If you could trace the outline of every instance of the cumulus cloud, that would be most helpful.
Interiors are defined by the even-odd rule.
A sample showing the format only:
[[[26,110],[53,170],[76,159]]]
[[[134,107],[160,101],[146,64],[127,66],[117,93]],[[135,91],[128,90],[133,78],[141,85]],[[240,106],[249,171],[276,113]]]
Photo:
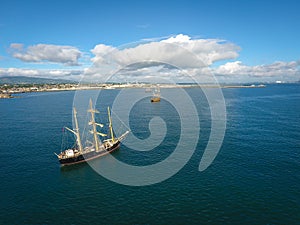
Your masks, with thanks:
[[[109,46],[102,44],[98,44],[90,51],[96,56],[91,59],[91,60],[94,64],[98,65],[106,62],[108,60],[104,58],[108,55],[108,54],[113,52],[117,50],[117,49],[111,46]]]
[[[194,79],[201,82],[213,82],[212,75],[217,75],[219,80],[233,82],[237,81],[242,82],[248,80],[255,79],[259,80],[268,77],[275,78],[284,76],[290,80],[295,80],[299,79],[299,61],[285,62],[276,62],[267,65],[247,66],[240,61],[228,62],[216,68],[210,67],[216,62],[226,60],[231,60],[237,58],[240,50],[239,46],[221,39],[194,39],[186,35],[181,34],[166,38],[161,40],[155,39],[149,39],[147,43],[140,43],[119,49],[115,47],[102,44],[98,45],[91,51],[95,56],[92,58],[93,66],[84,71],[86,76],[95,78],[105,78],[114,75],[116,79],[121,81],[138,80],[144,78],[153,77],[168,78],[178,81],[183,78],[187,74]]]
[[[261,76],[279,76],[286,75],[284,76],[295,75],[299,75],[299,71],[300,61],[284,62],[281,61],[275,62],[271,64],[262,65],[250,66],[245,65],[240,61],[237,61],[233,62],[229,62],[225,64],[220,66],[216,69],[215,68],[215,73],[221,75],[244,75],[260,77]]]
[[[26,62],[46,62],[59,63],[70,66],[74,66],[78,65],[78,60],[82,54],[77,48],[70,46],[53,45],[47,44],[40,44],[34,45],[24,48],[24,45],[19,43],[11,43],[9,51],[15,59],[16,58]]]
[[[199,59],[203,61],[206,65],[210,65],[217,61],[229,59],[233,59],[238,57],[238,51],[240,51],[240,47],[232,43],[228,42],[224,40],[216,39],[198,39],[192,40],[188,35],[179,34],[179,35],[161,41],[167,43],[172,43],[180,46],[192,52],[199,57]]]
[[[240,47],[232,43],[218,39],[193,39],[187,35],[180,34],[178,35],[166,38],[160,40],[156,39],[149,39],[147,43],[144,42],[133,45],[124,46],[120,49],[115,47],[102,44],[97,45],[91,51],[95,56],[90,60],[93,62],[93,66],[85,71],[87,76],[100,77],[104,74],[108,74],[110,70],[116,69],[115,71],[121,70],[127,67],[126,72],[129,76],[131,75],[136,77],[137,73],[143,76],[150,76],[148,71],[155,71],[136,68],[137,65],[145,67],[157,67],[158,62],[163,65],[164,70],[160,69],[156,75],[157,76],[168,74],[172,74],[178,77],[178,71],[166,72],[166,65],[174,66],[183,70],[189,70],[206,67],[211,65],[217,61],[237,58]]]
[[[19,76],[36,77],[55,78],[66,79],[70,79],[70,80],[74,79],[77,80],[81,78],[83,74],[83,71],[79,70],[60,70],[62,69],[52,70],[32,69],[12,68],[0,68],[0,75],[3,76]]]
[[[258,81],[271,81],[275,79],[295,81],[300,79],[300,61],[284,62],[280,61],[263,65],[249,66],[237,60],[241,48],[235,44],[221,39],[214,39],[192,38],[187,35],[180,34],[174,36],[161,38],[149,39],[119,47],[102,44],[97,45],[90,51],[93,55],[90,59],[90,64],[81,70],[40,70],[11,68],[5,69],[0,69],[0,76],[8,75],[12,75],[72,78],[78,80],[82,77],[85,81],[104,82],[110,77],[114,76],[114,82],[136,81],[140,82],[152,80],[157,78],[166,79],[177,82],[185,81],[190,82],[194,81],[207,83],[208,82],[214,82],[214,74],[220,82],[244,82],[257,80]],[[10,47],[10,52],[14,57],[27,62],[47,62],[60,63],[66,65],[78,65],[78,59],[83,55],[77,48],[70,46],[64,46],[40,44],[31,46],[24,48],[24,44],[14,43]],[[214,67],[215,62],[234,59],[237,61],[228,62],[218,67]]]
[[[132,47],[124,48],[120,50],[114,47],[101,44],[96,46],[91,52],[96,56],[91,60],[96,66],[100,66],[104,63],[115,63],[122,66],[144,61],[158,61],[165,62],[185,68],[192,68],[206,65],[210,65],[216,61],[227,59],[233,59],[237,57],[240,47],[234,44],[226,42],[227,41],[216,39],[193,39],[186,35],[179,34],[179,35],[158,41],[152,41],[148,43],[142,43]],[[201,62],[199,66],[199,61]]]

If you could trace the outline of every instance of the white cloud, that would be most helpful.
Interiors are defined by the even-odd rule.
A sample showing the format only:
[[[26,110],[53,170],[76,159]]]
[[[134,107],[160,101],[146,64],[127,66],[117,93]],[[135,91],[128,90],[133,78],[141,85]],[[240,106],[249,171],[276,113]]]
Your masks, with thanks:
[[[26,62],[45,62],[60,63],[65,65],[72,66],[78,65],[78,60],[82,54],[77,48],[70,46],[53,45],[47,44],[39,44],[30,46],[25,49],[23,44],[17,43],[11,43],[9,51],[15,59],[16,58]]]
[[[109,46],[102,44],[98,44],[90,51],[96,56],[91,59],[91,60],[95,65],[105,63],[105,56],[106,56],[110,53],[116,50],[118,50],[117,49],[111,46]]]
[[[194,79],[200,82],[214,82],[213,74],[221,82],[229,82],[268,81],[273,81],[277,79],[291,81],[295,81],[300,79],[300,61],[284,62],[280,61],[265,65],[247,66],[240,61],[228,62],[216,68],[210,66],[219,61],[236,59],[241,48],[233,43],[218,39],[210,39],[192,38],[186,35],[180,34],[175,36],[162,38],[148,39],[138,43],[131,43],[120,48],[103,44],[96,45],[90,52],[94,55],[89,62],[93,65],[86,64],[82,70],[62,70],[58,69],[54,70],[20,69],[16,68],[0,69],[0,76],[11,75],[69,78],[78,80],[82,77],[85,80],[100,82],[105,82],[112,74],[115,82],[134,81],[141,81],[159,78],[172,81],[180,82],[186,79],[190,82]],[[23,44],[14,43],[9,47],[13,56],[26,62],[48,62],[61,63],[65,65],[78,65],[78,59],[85,56],[76,48],[71,46],[63,46],[40,44],[31,46],[24,48]]]
[[[92,60],[95,66],[100,66],[104,63],[115,63],[122,66],[144,61],[156,61],[165,62],[185,68],[191,68],[210,65],[216,61],[227,59],[233,59],[237,57],[240,49],[237,45],[217,39],[192,39],[186,35],[179,34],[179,35],[159,41],[152,41],[148,43],[141,43],[134,47],[124,48],[120,50],[116,48],[102,44],[98,45],[91,51],[95,56]]]
[[[240,47],[232,43],[226,42],[225,40],[215,39],[198,39],[192,40],[188,35],[178,34],[180,35],[166,39],[161,42],[168,43],[172,43],[180,46],[188,50],[198,56],[199,59],[203,61],[206,65],[210,65],[217,61],[229,59],[233,59],[238,57],[238,51],[240,51]]]
[[[290,80],[295,80],[299,79],[299,67],[300,61],[286,62],[276,62],[266,65],[249,66],[245,65],[240,61],[230,62],[213,69],[209,68],[213,64],[218,61],[225,60],[231,60],[237,58],[240,47],[232,43],[218,39],[193,39],[186,35],[181,34],[166,38],[161,40],[155,39],[149,39],[147,43],[140,43],[134,46],[132,44],[127,47],[118,48],[101,44],[96,46],[92,51],[95,56],[92,58],[93,66],[85,70],[86,77],[95,79],[105,80],[114,73],[118,73],[116,78],[121,81],[134,79],[138,80],[143,78],[156,77],[164,78],[169,76],[170,80],[180,80],[184,73],[201,82],[214,82],[212,75],[216,75],[221,81],[240,82],[247,82],[247,80],[262,80],[268,77],[275,79],[284,77]],[[171,68],[173,66],[177,67],[177,69]]]
[[[163,40],[153,39],[149,39],[147,43],[144,42],[133,45],[124,46],[120,49],[102,44],[97,45],[91,51],[95,56],[90,60],[93,62],[93,66],[84,71],[87,79],[91,77],[95,78],[97,77],[102,78],[111,73],[114,69],[114,72],[126,68],[126,74],[136,77],[138,74],[149,77],[149,71],[143,70],[130,66],[131,65],[142,65],[145,67],[155,67],[159,63],[166,65],[171,65],[181,69],[182,70],[188,70],[210,66],[215,62],[220,60],[233,59],[237,57],[240,47],[234,44],[218,39],[193,39],[186,35],[180,34],[175,36],[162,39]],[[164,76],[168,73],[171,77],[172,73],[175,77],[179,77],[177,73],[169,72],[160,70],[159,73],[153,73],[153,76]]]
[[[244,73],[247,69],[248,71],[248,67],[244,65],[243,65],[241,61],[237,61],[233,62],[229,62],[225,64],[218,67],[215,71],[216,73],[224,75],[227,75],[239,73],[242,71],[244,71]]]
[[[237,61],[233,62],[229,62],[215,69],[215,73],[221,75],[240,75],[257,76],[255,77],[264,76],[262,77],[271,76],[288,76],[299,75],[299,69],[300,61],[284,62],[279,61],[271,64],[263,65],[249,66],[245,65],[240,61]]]
[[[79,70],[60,70],[62,69],[52,70],[32,69],[12,68],[0,68],[0,76],[20,76],[35,77],[54,78],[64,79],[68,79],[72,80],[73,79],[77,80],[81,78],[83,74],[83,71]]]

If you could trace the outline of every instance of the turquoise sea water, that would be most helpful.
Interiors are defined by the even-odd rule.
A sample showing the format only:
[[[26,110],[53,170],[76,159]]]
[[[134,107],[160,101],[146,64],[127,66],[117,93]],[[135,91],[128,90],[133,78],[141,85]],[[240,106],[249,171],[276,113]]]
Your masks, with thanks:
[[[63,126],[72,126],[71,109],[75,92],[32,93],[22,94],[20,98],[0,100],[0,153],[1,157],[0,170],[1,183],[0,188],[0,224],[161,224],[299,224],[300,218],[300,85],[270,85],[265,88],[233,89],[223,89],[227,110],[227,128],[222,148],[211,166],[203,172],[198,172],[198,166],[209,136],[210,120],[207,104],[198,89],[185,89],[194,100],[198,111],[201,128],[198,146],[190,161],[177,174],[165,181],[157,184],[141,187],[126,186],[109,181],[96,173],[89,165],[85,164],[61,169],[53,152],[60,152]],[[162,144],[150,152],[136,152],[124,146],[114,154],[116,158],[132,165],[146,165],[155,163],[167,157],[173,150],[178,140],[180,133],[179,117],[170,103],[163,101],[157,104],[150,104],[148,99],[143,99],[133,108],[130,117],[130,128],[137,137],[144,138],[150,135],[148,128],[149,120],[154,116],[161,116],[166,122],[168,132]],[[111,103],[118,90],[108,90],[103,93],[106,103],[97,102],[100,111]]]

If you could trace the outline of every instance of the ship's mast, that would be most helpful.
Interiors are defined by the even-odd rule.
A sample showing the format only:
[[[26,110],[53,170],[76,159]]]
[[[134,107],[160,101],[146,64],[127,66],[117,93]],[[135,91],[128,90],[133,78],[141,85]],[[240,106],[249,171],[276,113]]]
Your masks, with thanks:
[[[112,121],[111,116],[110,109],[108,106],[108,111],[109,125],[110,133],[112,142],[114,142],[114,137],[112,125]]]
[[[77,112],[74,106],[73,111],[73,112],[75,123],[75,132],[73,131],[75,133],[76,137],[77,144],[79,148],[79,150],[82,154],[82,145],[80,135],[78,123],[77,118]]]
[[[160,88],[158,84],[154,91],[154,96],[156,97],[160,97]]]
[[[94,109],[93,109],[92,105],[92,101],[91,98],[89,103],[90,107],[88,111],[89,112],[91,113],[91,119],[90,124],[91,124],[93,128],[92,132],[94,137],[94,142],[96,151],[99,151],[99,140],[97,136],[97,129],[95,119],[95,113],[99,113],[99,111],[98,111]]]

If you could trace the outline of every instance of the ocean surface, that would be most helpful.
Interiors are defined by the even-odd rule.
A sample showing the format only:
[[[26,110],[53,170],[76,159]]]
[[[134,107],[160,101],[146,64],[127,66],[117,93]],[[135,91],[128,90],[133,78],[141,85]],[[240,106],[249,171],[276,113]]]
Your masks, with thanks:
[[[210,134],[211,121],[208,103],[199,89],[191,88],[185,90],[193,100],[199,116],[200,126],[199,141],[192,157],[178,173],[163,182],[141,187],[118,184],[103,177],[87,164],[83,164],[61,168],[54,153],[60,153],[62,145],[62,127],[67,126],[72,127],[72,105],[75,92],[24,93],[13,99],[0,99],[0,181],[0,224],[250,224],[299,224],[300,218],[300,84],[295,84],[268,85],[264,88],[243,88],[223,89],[227,113],[227,127],[224,140],[218,155],[213,162],[206,170],[199,172],[198,167]],[[157,163],[170,155],[178,143],[181,128],[180,117],[173,106],[164,99],[159,103],[151,104],[148,98],[143,98],[130,111],[130,128],[132,133],[142,140],[150,136],[149,122],[155,115],[162,118],[168,131],[162,143],[153,150],[144,152],[132,150],[124,145],[112,155],[119,160],[132,165],[141,166]],[[102,112],[112,103],[119,90],[104,90],[97,102],[96,107]],[[170,89],[161,89],[162,97]],[[106,162],[107,158],[102,157],[98,163]],[[185,148],[190,148],[187,142]]]

